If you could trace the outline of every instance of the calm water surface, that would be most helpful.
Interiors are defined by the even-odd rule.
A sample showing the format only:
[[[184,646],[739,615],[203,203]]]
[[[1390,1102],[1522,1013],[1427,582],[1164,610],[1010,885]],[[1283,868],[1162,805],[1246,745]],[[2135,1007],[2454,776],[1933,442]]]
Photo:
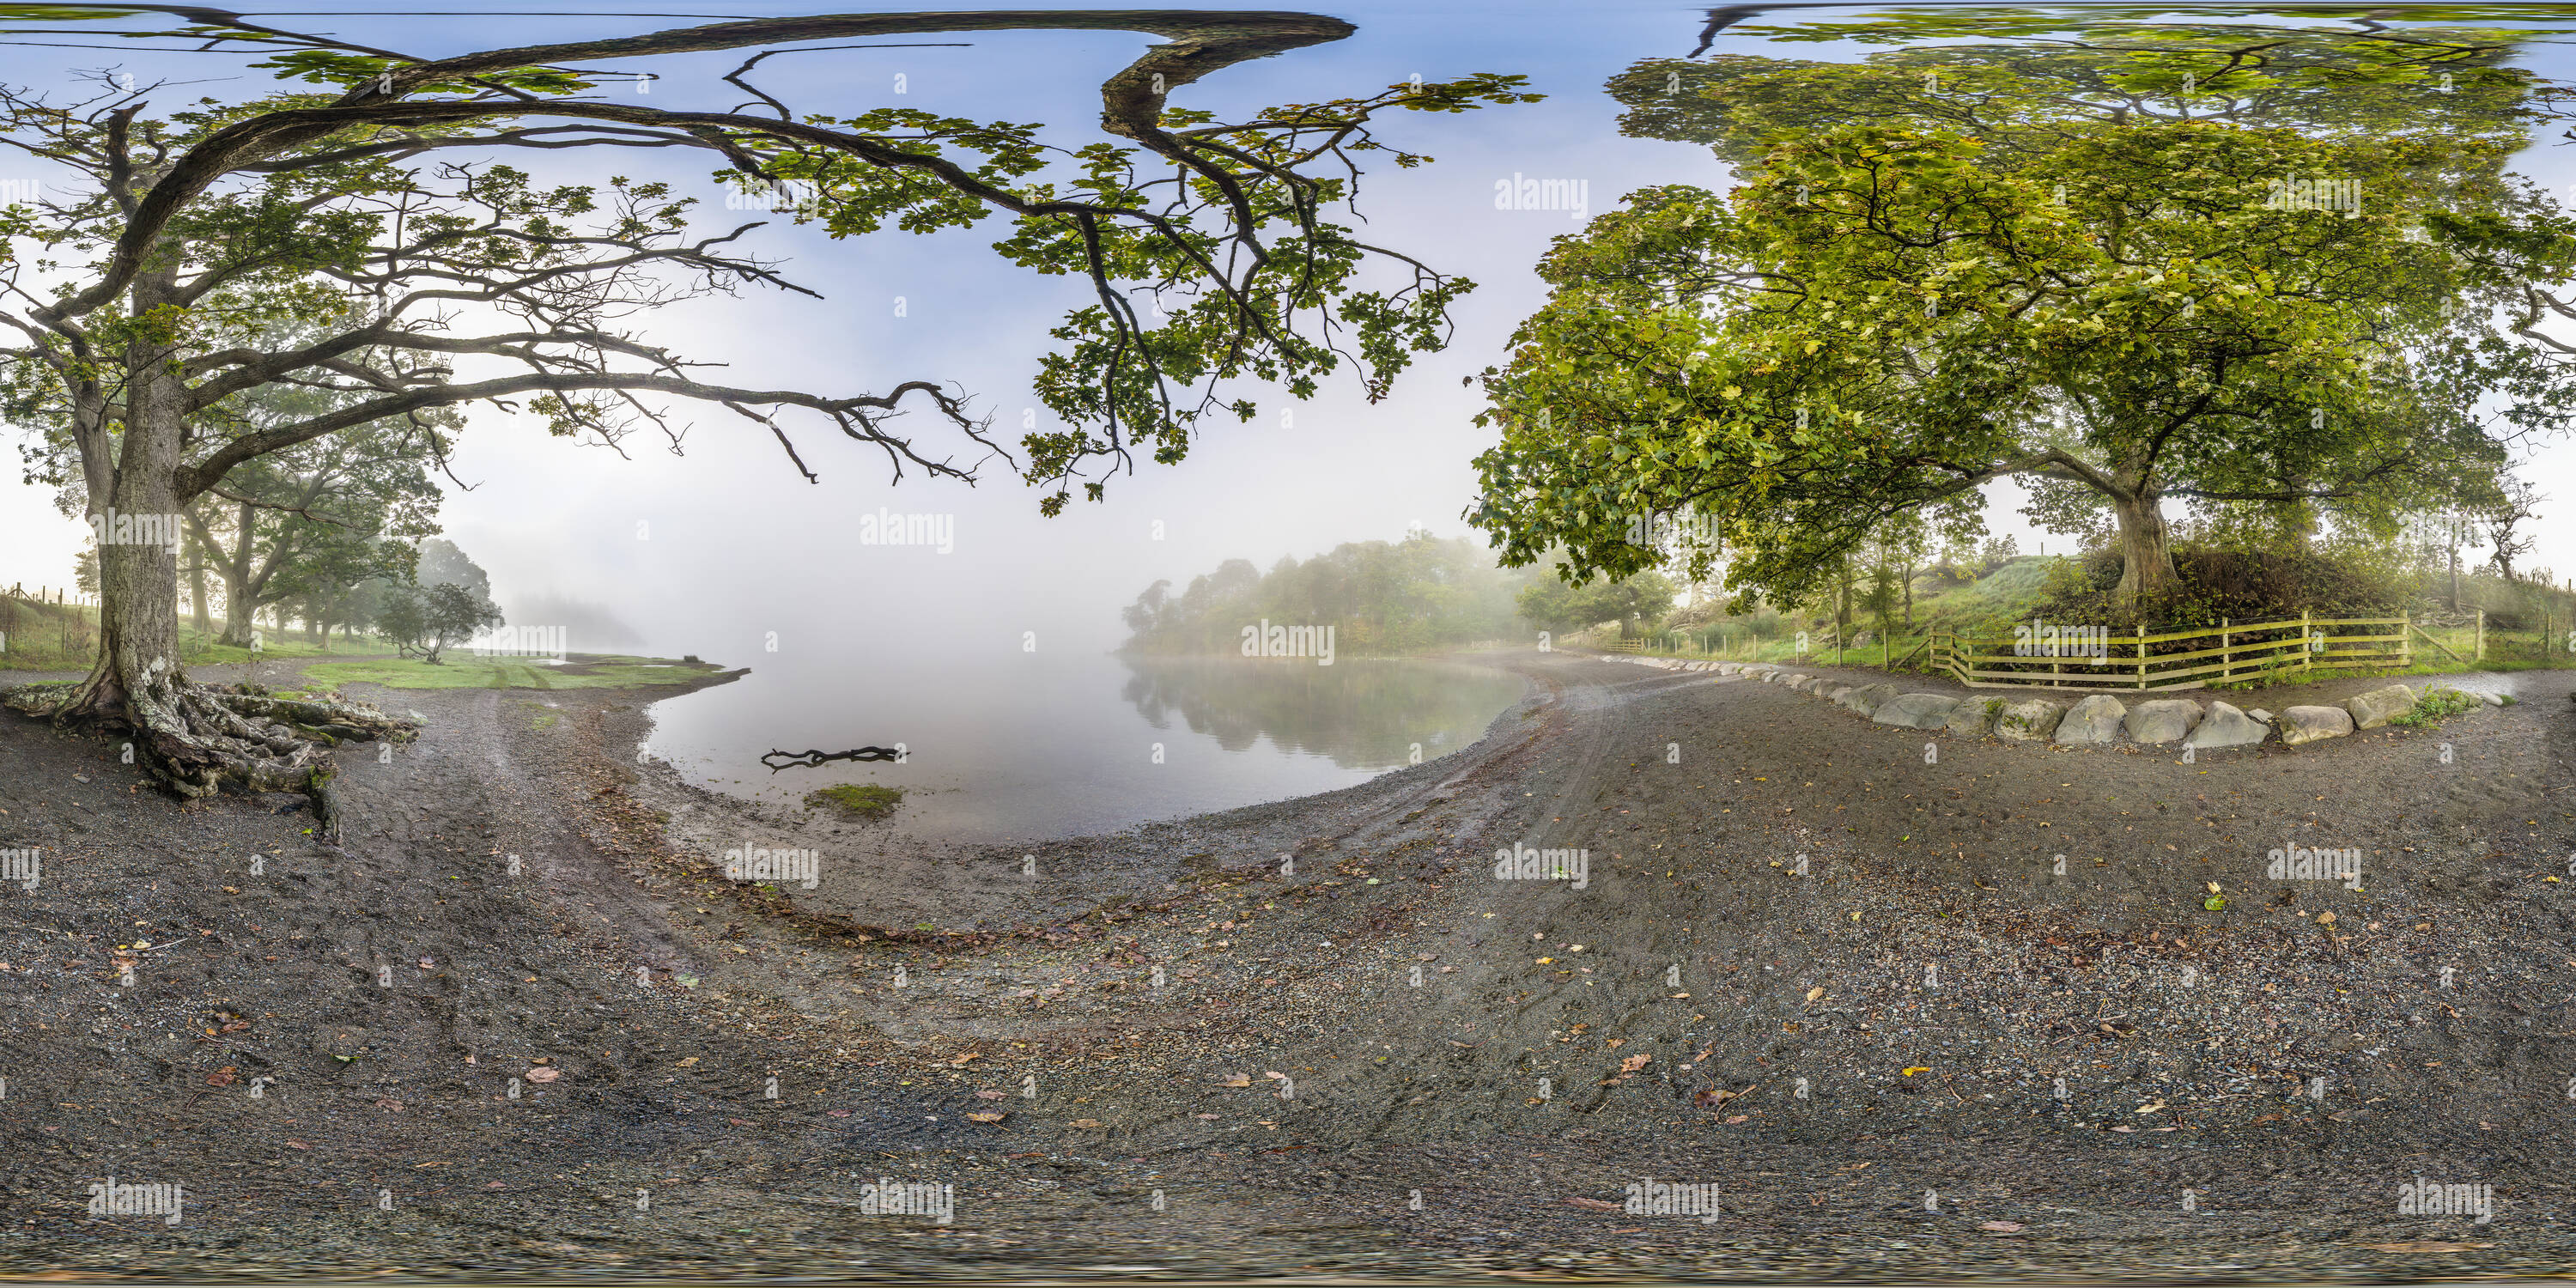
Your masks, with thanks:
[[[862,673],[813,674],[789,664],[760,665],[737,682],[657,703],[650,752],[702,786],[757,799],[796,801],[820,786],[849,782],[878,783],[907,791],[894,825],[913,834],[974,842],[1023,841],[1117,830],[1132,825],[1342,788],[1471,745],[1525,690],[1521,678],[1481,666],[1444,661],[1338,659],[1328,668],[1309,660],[1169,659],[1092,655],[945,666],[919,656],[888,659]],[[899,743],[909,752],[906,763],[836,764],[771,773],[758,761],[766,750],[838,750]]]

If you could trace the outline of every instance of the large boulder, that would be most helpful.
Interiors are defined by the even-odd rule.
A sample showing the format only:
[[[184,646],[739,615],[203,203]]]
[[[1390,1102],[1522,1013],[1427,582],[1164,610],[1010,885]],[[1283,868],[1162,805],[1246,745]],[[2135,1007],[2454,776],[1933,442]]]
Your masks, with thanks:
[[[2342,704],[2353,720],[2356,729],[2365,730],[2387,726],[2391,719],[2411,711],[2417,703],[2417,695],[2403,684],[2394,684],[2353,697]]]
[[[1843,698],[1853,691],[1853,686],[1844,683],[1828,682],[1819,686],[1817,691],[1829,701],[1840,704]]]
[[[1720,662],[1715,664],[1714,668],[1719,675],[1734,675],[1742,668],[1742,664],[1734,662]]]
[[[2058,725],[2053,740],[2061,744],[2104,744],[2116,741],[2120,735],[2126,710],[2123,704],[2109,694],[2095,694],[2081,700],[2067,712]]]
[[[2006,703],[1997,714],[1994,729],[1997,736],[2007,740],[2022,741],[2045,741],[2051,738],[2062,721],[2065,709],[2054,703],[2039,698]]]
[[[1880,705],[1897,695],[1898,691],[1894,684],[1880,683],[1853,689],[1838,700],[1841,705],[1865,715],[1873,714]]]
[[[2304,705],[2289,707],[2282,714],[2280,722],[2282,742],[2287,745],[2297,745],[2321,739],[2345,736],[2355,731],[2351,714],[2341,707]]]
[[[1971,696],[1959,701],[1953,708],[1944,725],[1949,734],[1966,737],[1982,737],[1992,732],[1999,714],[2005,705],[2003,699]]]
[[[2213,701],[2205,718],[2201,720],[2184,741],[2185,747],[2196,749],[2224,749],[2257,745],[2264,741],[2270,731],[2266,725],[2251,718],[2246,712],[2224,701]]]
[[[2188,700],[2169,699],[2144,702],[2127,713],[2122,728],[2130,740],[2143,744],[2160,744],[2185,739],[2201,723],[2203,716],[2198,703]]]
[[[1953,709],[1961,704],[1961,699],[1953,696],[1928,693],[1909,693],[1884,701],[1872,713],[1872,722],[1913,728],[1938,730],[1944,728]]]

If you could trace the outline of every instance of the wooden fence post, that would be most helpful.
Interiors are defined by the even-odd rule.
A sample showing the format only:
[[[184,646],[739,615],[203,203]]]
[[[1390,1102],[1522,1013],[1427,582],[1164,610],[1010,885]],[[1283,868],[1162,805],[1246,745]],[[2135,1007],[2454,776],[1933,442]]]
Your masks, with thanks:
[[[2484,652],[2485,618],[2483,607],[2477,609],[2475,644],[2475,659],[2483,662]]]
[[[2312,611],[2303,607],[2299,639],[2299,645],[2303,673],[2313,669],[2313,628],[2311,623]]]
[[[2135,622],[2133,628],[2137,651],[2137,675],[2136,688],[2140,693],[2147,690],[2147,649],[2142,622]]]

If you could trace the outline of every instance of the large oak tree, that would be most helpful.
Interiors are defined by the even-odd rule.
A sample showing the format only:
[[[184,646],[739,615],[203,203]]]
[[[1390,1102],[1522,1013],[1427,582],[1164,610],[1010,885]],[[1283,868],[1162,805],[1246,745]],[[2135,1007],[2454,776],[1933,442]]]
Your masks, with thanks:
[[[1471,284],[1361,239],[1329,218],[1373,150],[1408,166],[1426,159],[1381,145],[1372,124],[1388,110],[1456,111],[1524,99],[1512,77],[1484,75],[1266,111],[1239,123],[1165,105],[1166,94],[1231,64],[1346,37],[1349,24],[1302,13],[1165,11],[872,14],[762,19],[428,60],[196,7],[150,5],[208,43],[273,49],[267,68],[324,88],[152,114],[157,88],[101,78],[80,102],[0,91],[0,141],[80,175],[75,195],[8,212],[6,232],[41,249],[0,276],[13,419],[44,429],[97,514],[176,515],[260,457],[372,424],[475,403],[538,412],[554,432],[616,441],[694,401],[774,441],[812,479],[799,439],[813,425],[880,450],[894,470],[971,480],[978,465],[893,423],[902,406],[920,404],[978,456],[1010,455],[959,393],[935,378],[892,379],[875,390],[737,387],[638,333],[637,319],[706,292],[796,287],[743,246],[757,223],[696,233],[686,200],[661,183],[554,184],[495,157],[578,148],[686,149],[707,155],[721,178],[813,194],[797,213],[842,236],[1012,221],[998,252],[1033,271],[1086,281],[1094,301],[1066,317],[1038,387],[1065,426],[1025,437],[1018,466],[1054,511],[1140,451],[1177,462],[1203,419],[1253,410],[1230,386],[1238,377],[1275,382],[1302,398],[1329,372],[1354,365],[1377,396],[1415,354],[1445,342],[1448,306]],[[85,682],[11,694],[20,710],[129,728],[152,775],[187,796],[235,785],[323,793],[331,763],[311,734],[408,737],[408,726],[346,703],[285,701],[190,683],[176,654],[175,561],[153,546],[107,545],[101,552],[102,649]],[[1104,141],[1065,151],[1033,127],[882,108],[845,116],[797,111],[755,82],[759,63],[799,42],[1009,29],[1140,31],[1168,37],[1102,85]],[[640,58],[743,51],[729,77],[751,100],[736,111],[686,111],[594,91],[596,62],[616,59],[622,88]],[[331,410],[282,424],[208,415],[278,382],[330,392]]]
[[[2486,497],[2512,434],[2564,428],[2568,375],[2531,333],[2576,265],[2576,229],[2545,196],[2503,175],[2503,163],[2544,97],[2487,46],[2309,38],[2275,31],[2270,50],[2240,32],[2006,48],[1911,48],[1858,65],[1730,60],[1642,67],[1615,85],[1647,130],[1705,141],[1739,169],[1736,189],[1652,188],[1553,250],[1541,268],[1554,290],[1487,384],[1502,442],[1480,459],[1486,497],[1473,516],[1516,563],[1563,543],[1576,576],[1651,566],[1663,553],[1627,539],[1638,515],[1696,512],[1695,572],[1723,554],[1734,587],[1798,603],[1878,528],[1904,517],[1971,526],[1984,483],[2014,475],[2033,485],[2053,526],[2116,531],[2127,603],[2149,602],[2175,582],[2162,503],[2261,508],[2294,529],[2324,513],[2361,531],[2393,536],[2407,511],[2435,499]]]

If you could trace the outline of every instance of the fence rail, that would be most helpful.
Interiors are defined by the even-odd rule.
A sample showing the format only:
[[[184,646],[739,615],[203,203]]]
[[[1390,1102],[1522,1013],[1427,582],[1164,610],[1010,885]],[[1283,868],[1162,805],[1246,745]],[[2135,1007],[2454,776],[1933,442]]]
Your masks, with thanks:
[[[1935,630],[1930,643],[1932,667],[1973,688],[2075,688],[2176,691],[2253,679],[2287,669],[2312,670],[2315,666],[2406,669],[2413,665],[2413,635],[2421,634],[2407,616],[2376,618],[2318,618],[2304,613],[2301,618],[2152,633],[2135,628],[2125,637],[2102,632],[2040,631],[2011,640],[1973,638],[1951,631]],[[2204,647],[2157,648],[2197,643]]]

